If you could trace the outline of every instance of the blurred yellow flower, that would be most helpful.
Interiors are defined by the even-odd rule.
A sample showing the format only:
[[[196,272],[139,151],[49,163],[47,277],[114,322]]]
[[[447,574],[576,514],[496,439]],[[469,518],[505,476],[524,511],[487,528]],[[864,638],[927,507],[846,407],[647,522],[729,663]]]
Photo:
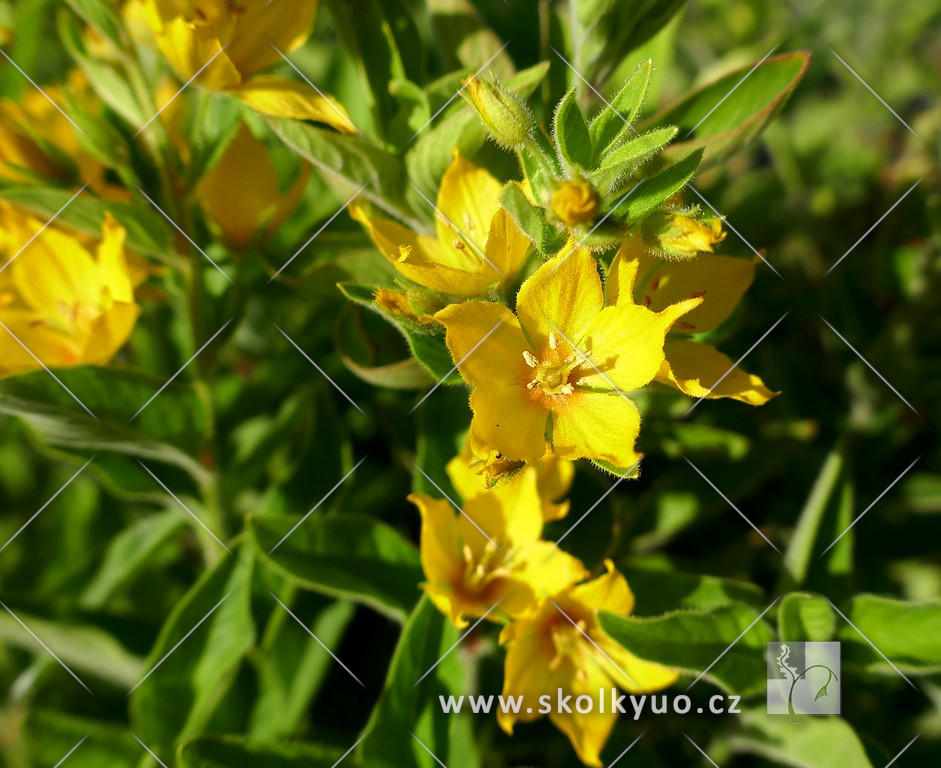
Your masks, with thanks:
[[[586,573],[580,561],[541,539],[543,516],[535,473],[519,477],[517,489],[512,496],[486,491],[466,500],[461,514],[447,501],[420,494],[413,494],[408,497],[419,509],[422,517],[421,559],[427,581],[423,587],[434,604],[459,627],[467,625],[466,617],[485,616],[497,620],[503,615],[514,617],[533,607],[541,596],[559,591],[585,577]]]
[[[310,166],[303,163],[295,183],[285,193],[279,192],[279,180],[264,143],[255,137],[243,122],[219,162],[204,175],[198,186],[198,196],[203,209],[219,226],[226,241],[232,246],[239,249],[261,244],[270,237],[298,205],[303,195],[310,173]]]
[[[737,367],[731,359],[708,344],[692,340],[688,335],[714,330],[729,317],[753,280],[757,259],[743,259],[709,254],[678,261],[664,260],[646,250],[638,236],[626,239],[612,265],[607,284],[609,302],[618,305],[641,304],[656,312],[691,298],[701,298],[702,303],[674,324],[664,346],[665,358],[656,377],[657,381],[671,386],[692,397],[731,398],[753,405],[762,405],[777,394],[769,389],[760,378]]]
[[[494,462],[500,458],[487,456],[483,458],[476,456],[468,439],[461,453],[448,463],[446,471],[455,489],[464,501],[484,493],[495,494],[509,509],[515,506],[517,496],[530,487],[528,478],[531,474],[535,479],[543,520],[547,522],[563,518],[569,511],[569,502],[564,499],[571,487],[574,477],[574,464],[553,454],[549,454],[532,464],[519,463],[494,475],[489,474]]]
[[[0,201],[0,319],[7,330],[0,329],[0,377],[41,367],[29,352],[50,368],[107,363],[129,337],[140,311],[133,297],[134,286],[124,250],[125,230],[108,215],[102,227],[102,238],[93,256],[82,240],[50,225],[17,256],[18,250],[44,226],[41,221],[13,206]]]
[[[107,199],[129,201],[131,196],[127,191],[106,181],[106,169],[99,161],[83,148],[77,139],[74,127],[56,105],[68,112],[67,95],[83,103],[91,101],[93,97],[83,74],[76,69],[69,73],[67,85],[49,85],[44,87],[45,94],[56,103],[51,103],[42,92],[30,87],[16,100],[0,99],[0,178],[29,184],[41,176],[47,184],[50,180],[78,187],[87,184],[92,191]]]
[[[597,622],[596,611],[603,610],[625,616],[633,610],[634,598],[624,578],[608,560],[607,573],[591,581],[570,587],[540,604],[536,610],[511,623],[502,630],[500,642],[507,647],[503,696],[523,696],[525,701],[520,713],[498,711],[498,723],[511,735],[516,721],[529,722],[542,717],[536,706],[540,696],[550,695],[553,710],[549,715],[550,721],[568,737],[582,762],[590,766],[601,766],[600,755],[618,716],[608,704],[612,688],[616,686],[631,693],[645,693],[665,688],[678,678],[677,671],[639,659],[606,635]],[[591,697],[595,705],[590,713],[581,714],[574,711],[573,701],[583,695]],[[563,697],[571,695],[570,713],[556,711],[560,688]],[[597,701],[600,691],[605,697],[605,711],[601,712]]]
[[[259,0],[142,0],[144,16],[162,53],[182,79],[196,78],[197,83],[210,90],[232,92],[254,109],[273,116],[323,122],[343,132],[357,132],[343,107],[331,97],[322,95],[305,83],[277,76],[263,76],[256,74],[282,61],[281,53],[286,55],[304,44],[310,34],[316,12],[317,0],[295,0],[289,3]]]
[[[517,297],[516,314],[498,303],[475,301],[451,305],[434,315],[446,328],[446,343],[465,380],[471,387],[471,436],[478,444],[494,448],[507,459],[531,462],[543,457],[548,447],[563,459],[598,459],[625,471],[641,459],[633,448],[640,429],[640,412],[626,394],[648,384],[662,367],[664,338],[675,321],[702,301],[693,297],[657,312],[630,303],[607,307],[596,261],[587,249],[577,249],[550,260],[524,282]]]
[[[659,223],[656,233],[651,233],[656,249],[669,256],[688,257],[704,253],[712,253],[717,245],[725,239],[726,235],[720,217],[715,217],[707,224],[691,216],[675,212],[664,212],[654,215],[644,222],[645,227],[651,221],[655,227]]]
[[[468,297],[485,295],[492,286],[502,286],[513,280],[521,268],[529,251],[530,242],[519,230],[508,213],[500,205],[501,183],[489,173],[456,153],[442,179],[437,198],[436,237],[421,235],[391,220],[370,217],[359,207],[351,207],[352,216],[364,225],[379,249],[404,277],[426,288],[455,296]]]

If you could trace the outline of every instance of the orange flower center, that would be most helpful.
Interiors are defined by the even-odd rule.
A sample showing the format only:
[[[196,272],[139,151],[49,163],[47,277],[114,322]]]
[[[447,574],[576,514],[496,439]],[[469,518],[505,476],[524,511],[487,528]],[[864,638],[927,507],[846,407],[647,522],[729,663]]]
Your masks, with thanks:
[[[553,331],[549,336],[549,346],[538,356],[527,350],[523,352],[525,363],[532,371],[532,376],[526,386],[536,394],[542,394],[551,396],[572,395],[578,378],[576,370],[588,355],[571,350],[570,354],[563,349],[556,335]]]

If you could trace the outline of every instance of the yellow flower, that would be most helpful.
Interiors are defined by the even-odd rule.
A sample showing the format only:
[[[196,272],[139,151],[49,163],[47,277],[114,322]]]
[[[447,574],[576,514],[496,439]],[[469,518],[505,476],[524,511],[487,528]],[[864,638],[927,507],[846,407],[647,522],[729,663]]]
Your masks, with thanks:
[[[778,394],[769,389],[760,378],[737,367],[729,357],[707,344],[689,339],[690,334],[712,331],[728,318],[753,280],[757,259],[743,259],[707,254],[683,261],[663,260],[645,250],[639,238],[633,237],[624,241],[613,263],[608,280],[609,301],[618,305],[638,303],[657,311],[693,297],[700,297],[703,302],[673,326],[664,346],[665,359],[656,376],[657,381],[671,386],[692,397],[731,398],[752,405],[762,405]]]
[[[420,510],[422,519],[421,558],[427,581],[423,587],[435,605],[459,627],[467,625],[466,617],[485,616],[497,621],[501,615],[519,616],[534,605],[540,597],[562,590],[585,577],[586,573],[580,561],[541,539],[543,518],[535,473],[520,478],[518,488],[512,497],[486,491],[466,500],[461,515],[447,501],[435,499],[423,494],[413,494],[408,497]]]
[[[485,493],[495,494],[508,509],[514,507],[518,496],[530,487],[529,475],[534,477],[540,501],[542,517],[545,522],[561,519],[569,512],[569,502],[564,499],[571,487],[574,477],[574,464],[553,454],[548,454],[533,464],[518,463],[510,467],[500,467],[502,471],[491,474],[494,464],[500,457],[487,455],[481,458],[475,455],[469,439],[460,453],[447,464],[446,471],[455,489],[464,501]]]
[[[243,122],[221,159],[200,181],[198,189],[199,199],[205,211],[220,227],[227,242],[235,248],[244,248],[261,243],[268,239],[298,205],[304,193],[309,176],[309,166],[304,164],[294,184],[285,193],[279,192],[279,179],[264,145]]]
[[[599,210],[600,202],[598,194],[589,182],[582,180],[570,180],[561,182],[553,194],[551,202],[551,208],[554,214],[568,227],[592,223]]]
[[[34,182],[36,176],[79,187],[86,183],[91,190],[108,199],[130,201],[130,195],[127,191],[106,182],[104,166],[81,146],[71,123],[44,95],[34,88],[29,88],[15,101],[7,99],[0,100],[0,178],[18,182]],[[67,113],[66,92],[82,103],[93,99],[86,80],[80,70],[69,72],[67,87],[52,85],[44,86],[45,93]]]
[[[103,364],[109,361],[128,338],[140,311],[134,300],[132,279],[124,251],[124,229],[108,215],[102,227],[102,238],[93,256],[81,240],[53,226],[47,227],[12,263],[8,261],[42,226],[42,222],[6,203],[0,203],[0,287],[0,320],[9,331],[0,330],[0,377],[41,367],[16,339],[48,367],[63,367],[84,364]]]
[[[653,216],[644,222],[644,227],[656,227],[659,231],[650,234],[656,248],[669,256],[690,257],[703,253],[712,253],[717,245],[725,239],[726,234],[722,228],[722,223],[720,217],[714,217],[708,225],[688,215],[673,212]]]
[[[330,97],[320,95],[306,83],[275,76],[261,76],[256,74],[282,61],[279,50],[286,55],[303,44],[310,34],[317,6],[316,0],[295,0],[289,3],[258,0],[143,0],[143,13],[160,50],[182,79],[195,78],[206,89],[235,93],[244,103],[263,113],[279,117],[309,120],[325,123],[343,132],[357,132],[343,107]]]
[[[634,598],[624,578],[608,561],[607,573],[589,582],[570,587],[540,604],[537,610],[505,626],[499,640],[506,648],[504,696],[523,696],[525,702],[519,714],[498,711],[498,723],[510,735],[516,721],[529,722],[541,717],[537,705],[540,696],[549,695],[553,710],[549,715],[551,722],[568,737],[582,762],[590,766],[602,766],[599,756],[618,717],[610,704],[612,687],[616,686],[631,693],[645,693],[665,688],[679,677],[676,671],[639,659],[606,635],[597,622],[596,611],[603,610],[626,616],[633,610]],[[575,700],[582,695],[591,697],[594,703],[591,713],[575,713]],[[572,713],[556,711],[559,689],[572,699],[567,703]],[[605,711],[601,713],[598,701],[599,691],[605,696]]]
[[[659,312],[631,304],[605,306],[603,288],[595,260],[586,249],[577,249],[550,260],[522,284],[517,300],[516,315],[500,304],[476,301],[451,305],[434,316],[446,327],[446,343],[466,382],[472,387],[470,436],[481,445],[491,447],[508,459],[530,462],[543,457],[548,445],[560,458],[601,460],[626,471],[641,459],[633,448],[640,429],[640,411],[625,394],[648,384],[662,366],[664,338],[675,321],[702,301],[696,298],[666,307]]]
[[[443,176],[437,198],[436,233],[434,237],[418,234],[391,220],[369,217],[361,208],[354,206],[350,210],[354,219],[364,224],[376,245],[402,276],[426,288],[455,296],[470,297],[484,295],[493,286],[504,286],[517,275],[528,253],[530,242],[518,229],[509,214],[500,205],[501,183],[489,173],[456,153],[453,161]]]

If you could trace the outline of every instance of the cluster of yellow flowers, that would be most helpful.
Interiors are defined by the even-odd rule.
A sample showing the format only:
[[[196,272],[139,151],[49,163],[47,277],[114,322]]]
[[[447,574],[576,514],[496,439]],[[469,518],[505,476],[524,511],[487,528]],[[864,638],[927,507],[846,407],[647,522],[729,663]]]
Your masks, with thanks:
[[[629,615],[635,602],[625,579],[608,560],[603,574],[592,577],[582,562],[542,538],[544,524],[568,514],[565,498],[574,478],[574,459],[589,459],[618,474],[633,473],[641,458],[635,447],[642,416],[629,394],[656,381],[695,397],[725,397],[760,406],[774,395],[765,385],[695,335],[716,329],[730,314],[754,277],[755,261],[715,255],[712,248],[725,236],[718,220],[706,225],[681,212],[667,214],[665,251],[687,251],[687,259],[672,259],[647,246],[639,233],[625,238],[607,263],[573,241],[556,256],[541,262],[500,201],[501,183],[466,159],[456,155],[439,188],[435,237],[417,234],[394,222],[354,212],[403,279],[400,291],[381,290],[375,298],[382,309],[424,324],[444,325],[447,346],[471,392],[472,421],[463,453],[449,462],[447,471],[464,504],[459,514],[447,501],[420,494],[409,496],[422,516],[421,557],[427,581],[424,588],[436,606],[461,628],[473,616],[505,624],[499,642],[506,647],[505,694],[525,697],[520,713],[500,713],[500,726],[511,733],[515,722],[541,717],[533,702],[560,689],[577,697],[616,685],[630,692],[647,692],[671,685],[678,672],[639,659],[605,635],[595,617],[599,609]],[[583,763],[596,766],[617,714],[552,712],[549,719],[568,736]],[[584,190],[573,189],[559,216],[586,206]],[[512,293],[534,260],[535,268]]]

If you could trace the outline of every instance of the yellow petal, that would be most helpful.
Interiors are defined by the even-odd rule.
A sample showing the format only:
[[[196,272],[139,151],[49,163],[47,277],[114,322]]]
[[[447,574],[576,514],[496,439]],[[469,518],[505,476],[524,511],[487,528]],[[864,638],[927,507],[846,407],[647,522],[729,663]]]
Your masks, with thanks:
[[[106,311],[95,319],[88,335],[81,362],[94,365],[102,365],[110,361],[128,339],[138,318],[140,310],[136,303],[116,302]]]
[[[505,696],[524,696],[525,704],[518,715],[500,710],[497,714],[498,723],[503,730],[511,735],[516,721],[529,722],[542,717],[537,708],[539,696],[550,693],[555,694],[550,682],[552,675],[550,665],[555,655],[555,649],[550,636],[541,629],[546,620],[546,606],[555,611],[550,602],[545,604],[531,615],[513,622],[505,627],[500,637],[500,643],[506,645],[505,670],[503,692]],[[532,710],[527,712],[527,706]]]
[[[622,615],[627,615],[632,612],[634,605],[634,597],[623,575],[615,569],[613,563],[609,560],[605,560],[606,572],[591,581],[573,588],[570,592],[571,599],[582,603],[593,610],[603,610]]]
[[[641,418],[636,405],[624,396],[613,393],[602,393],[576,389],[574,393],[566,397],[566,405],[552,412],[552,442],[554,450],[560,457],[572,460],[580,458],[600,459],[625,470],[639,462],[642,456],[634,451],[634,444],[639,434]]]
[[[517,386],[500,387],[488,386],[475,389],[470,395],[470,403],[473,414],[470,430],[473,437],[481,443],[496,447],[505,458],[529,462],[540,459],[546,452],[545,430],[548,414],[525,395],[525,388]]]
[[[423,569],[427,579],[434,584],[450,584],[455,577],[463,571],[464,561],[460,555],[461,547],[456,512],[449,502],[418,493],[413,493],[407,497],[420,511],[422,523],[421,529],[420,554]]]
[[[567,514],[569,507],[568,502],[554,503],[566,496],[571,488],[575,472],[575,465],[570,461],[561,458],[554,454],[549,454],[535,464],[534,468],[537,474],[537,480],[540,496],[543,501],[543,514],[545,522],[560,519]]]
[[[558,548],[553,543],[544,541],[530,543],[520,554],[525,558],[525,564],[519,574],[519,578],[531,584],[537,594],[544,597],[555,595],[587,577],[588,572],[580,560]]]
[[[282,61],[280,52],[286,55],[303,44],[309,37],[316,13],[317,0],[291,0],[289,11],[272,0],[240,0],[236,27],[226,51],[243,76],[247,77]]]
[[[108,291],[111,300],[118,302],[133,303],[133,287],[124,248],[125,236],[125,229],[106,212],[105,221],[102,228],[103,238],[98,248],[97,257],[100,283],[103,289]]]
[[[505,284],[513,279],[517,275],[524,263],[529,252],[531,243],[522,233],[506,209],[500,208],[494,216],[491,222],[486,244],[485,254],[490,263],[497,268],[502,275],[500,281]]]
[[[10,267],[14,272],[14,280],[20,295],[26,304],[50,319],[54,317],[68,325],[75,323],[77,307],[96,307],[101,299],[101,286],[95,261],[85,248],[75,239],[48,227],[17,259]]]
[[[594,257],[586,248],[572,251],[563,250],[562,254],[547,262],[523,283],[517,298],[517,312],[522,326],[532,343],[534,349],[542,349],[549,345],[549,333],[560,334],[577,346],[588,332],[592,320],[602,309],[604,302],[602,284]]]
[[[760,378],[741,369],[727,356],[709,345],[682,339],[667,339],[664,349],[666,357],[656,380],[674,387],[691,397],[730,398],[752,405],[763,405],[779,393],[770,390]]]
[[[643,251],[642,239],[638,236],[627,238],[622,242],[616,255],[611,264],[605,283],[606,302],[611,305],[634,303],[634,292],[639,273]]]
[[[601,660],[591,659],[581,665],[569,675],[569,683],[564,688],[564,695],[572,695],[569,706],[573,711],[569,713],[552,711],[549,716],[554,725],[568,737],[579,758],[586,766],[599,767],[603,765],[600,755],[617,720],[617,713],[611,711],[611,679],[608,673],[612,665],[602,658]],[[593,703],[592,710],[583,714],[574,710],[578,696],[589,696]],[[605,701],[605,712],[599,712],[599,690]]]
[[[643,285],[638,286],[637,291],[643,294],[638,303],[646,303],[648,298],[650,310],[659,311],[673,304],[698,295],[703,297],[702,304],[683,318],[681,329],[698,332],[713,330],[729,317],[745,292],[753,281],[757,259],[752,260],[710,255],[702,255],[693,259],[673,262],[665,261],[654,267],[652,273]]]
[[[612,639],[604,636],[596,639],[597,643],[614,664],[608,663],[607,670],[619,687],[631,693],[647,693],[665,688],[673,684],[679,676],[678,671],[658,664],[640,659]]]
[[[664,358],[664,342],[667,333],[676,321],[698,305],[700,298],[669,306],[662,312],[653,312],[644,307],[631,304],[606,307],[592,320],[585,338],[584,351],[590,357],[580,368],[579,386],[592,387],[610,390],[612,386],[625,393],[647,385],[659,371]]]
[[[66,332],[43,321],[33,312],[20,309],[2,309],[0,313],[0,320],[9,330],[0,328],[0,377],[38,369],[42,366],[34,359],[33,355],[49,368],[71,366],[80,363],[82,356],[82,340],[74,338]]]
[[[528,347],[516,317],[505,306],[492,302],[471,301],[458,304],[452,304],[435,314],[435,319],[446,328],[446,343],[453,359],[466,382],[475,387],[522,387],[529,378],[529,369],[522,354]]]
[[[326,124],[343,133],[358,133],[356,129],[342,105],[331,97],[321,95],[308,84],[280,77],[270,76],[259,76],[247,81],[234,90],[241,101],[261,113],[276,117],[313,121]]]
[[[449,242],[456,237],[462,237],[479,253],[484,253],[492,219],[500,207],[500,194],[503,186],[487,171],[478,167],[465,158],[457,153],[443,176],[438,193],[436,223],[439,241]]]

